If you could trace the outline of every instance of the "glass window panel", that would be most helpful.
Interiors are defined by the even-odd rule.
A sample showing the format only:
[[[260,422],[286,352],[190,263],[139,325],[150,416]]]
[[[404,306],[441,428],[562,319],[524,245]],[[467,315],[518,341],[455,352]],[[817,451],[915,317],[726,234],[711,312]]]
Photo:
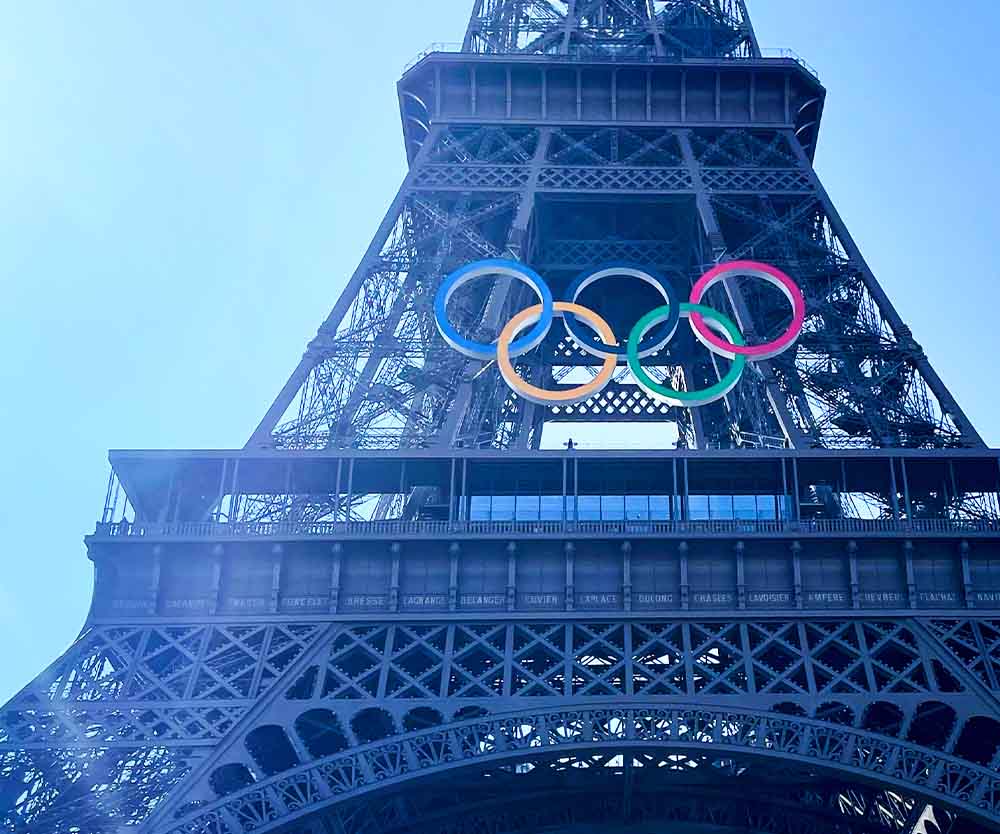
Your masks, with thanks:
[[[779,500],[780,514],[781,512],[780,518],[783,520],[790,520],[793,516],[793,501],[791,496],[781,496]]]
[[[565,496],[566,510],[566,518],[573,521],[576,517],[575,513],[576,503],[576,496]]]
[[[562,519],[562,510],[563,500],[562,496],[555,496],[547,495],[540,498],[540,519],[544,521],[558,521]]]
[[[517,496],[516,501],[516,519],[527,521],[538,520],[539,516],[539,496]]]
[[[709,517],[709,496],[703,495],[688,495],[688,502],[689,511],[688,516],[691,520],[707,520]]]
[[[632,495],[625,498],[625,511],[627,520],[640,520],[644,521],[649,519],[649,500],[647,496],[636,496]]]
[[[733,519],[733,496],[723,495],[725,496],[714,495],[710,497],[710,517],[713,519]]]
[[[582,521],[597,521],[601,519],[601,500],[600,496],[578,496],[577,502],[578,506],[578,519]]]
[[[761,520],[773,520],[777,518],[776,501],[776,496],[757,496],[757,518]]]
[[[470,519],[474,521],[488,521],[491,517],[491,496],[472,496],[470,506]]]
[[[670,516],[670,496],[655,496],[649,496],[649,507],[650,519],[658,521],[669,520]]]
[[[624,495],[618,495],[616,496],[601,496],[601,513],[602,519],[611,521],[624,520]]]
[[[515,510],[515,496],[493,496],[492,501],[491,519],[497,521],[507,521],[514,520]]]
[[[749,496],[742,495],[733,497],[734,516],[737,520],[755,520],[757,517],[757,497],[752,495]]]

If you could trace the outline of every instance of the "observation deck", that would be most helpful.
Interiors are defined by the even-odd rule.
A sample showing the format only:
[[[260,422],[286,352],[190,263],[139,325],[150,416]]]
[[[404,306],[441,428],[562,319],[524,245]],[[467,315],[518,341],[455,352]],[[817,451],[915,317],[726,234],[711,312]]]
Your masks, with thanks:
[[[480,450],[363,452],[353,450],[119,451],[110,455],[113,468],[104,514],[87,543],[98,570],[94,616],[291,615],[526,616],[542,610],[577,615],[757,609],[763,616],[804,609],[852,611],[975,608],[1000,609],[1000,456],[992,450],[740,450],[710,451],[556,451],[523,453]]]
[[[406,68],[397,88],[407,154],[412,163],[434,124],[580,125],[606,128],[609,122],[623,126],[746,127],[792,129],[811,159],[814,155],[826,92],[813,68],[790,50],[775,50],[758,57],[685,58],[656,56],[652,51],[633,49],[620,54],[574,50],[562,55],[465,53],[446,45],[435,45]]]

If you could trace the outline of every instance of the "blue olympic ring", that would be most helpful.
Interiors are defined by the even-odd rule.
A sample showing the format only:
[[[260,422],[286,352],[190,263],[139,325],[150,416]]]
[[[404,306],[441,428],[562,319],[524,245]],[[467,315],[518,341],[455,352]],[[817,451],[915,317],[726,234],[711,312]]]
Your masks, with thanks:
[[[542,311],[538,321],[530,331],[511,345],[510,356],[515,357],[527,353],[542,342],[550,329],[554,315],[554,300],[550,289],[544,280],[534,271],[522,263],[503,259],[490,259],[472,263],[453,272],[442,283],[435,297],[434,306],[436,324],[441,335],[450,346],[464,355],[484,361],[496,360],[497,356],[496,344],[488,344],[465,338],[448,322],[447,305],[453,293],[466,283],[485,275],[505,275],[522,281],[532,288],[541,302]]]
[[[603,278],[618,275],[633,277],[651,285],[661,294],[669,311],[665,319],[646,335],[639,347],[639,357],[645,357],[654,354],[668,343],[676,331],[680,319],[681,303],[676,291],[670,282],[663,275],[644,267],[625,262],[621,263],[607,263],[582,273],[570,284],[565,293],[566,299],[572,303],[578,303],[578,297],[587,287]],[[599,357],[616,356],[621,363],[627,358],[627,344],[608,345],[595,340],[596,336],[592,329],[582,325],[572,313],[566,313],[563,317],[564,325],[568,333],[582,350]]]

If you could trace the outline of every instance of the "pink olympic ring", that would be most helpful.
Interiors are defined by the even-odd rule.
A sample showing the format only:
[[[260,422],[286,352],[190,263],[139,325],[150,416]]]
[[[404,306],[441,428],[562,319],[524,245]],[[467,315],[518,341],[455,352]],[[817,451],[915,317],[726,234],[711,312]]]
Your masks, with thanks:
[[[793,315],[790,325],[782,335],[772,341],[758,345],[739,346],[725,340],[709,329],[700,313],[691,313],[689,320],[695,335],[710,351],[729,359],[741,355],[752,361],[760,361],[775,357],[791,347],[801,332],[804,323],[806,306],[804,297],[800,289],[790,277],[775,267],[755,261],[741,260],[719,264],[704,274],[693,286],[690,297],[690,304],[700,304],[704,295],[711,287],[730,276],[745,275],[761,278],[781,290],[792,306]]]

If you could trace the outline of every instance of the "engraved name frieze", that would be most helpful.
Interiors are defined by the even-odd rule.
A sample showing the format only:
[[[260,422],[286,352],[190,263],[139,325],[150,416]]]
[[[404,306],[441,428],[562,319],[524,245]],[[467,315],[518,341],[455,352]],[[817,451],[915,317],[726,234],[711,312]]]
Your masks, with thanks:
[[[613,606],[620,606],[620,594],[616,593],[595,593],[581,592],[576,595],[576,603],[581,606],[604,607]]]
[[[905,599],[904,594],[897,592],[883,591],[885,592],[861,592],[858,597],[862,602],[873,603],[902,603]]]
[[[251,610],[256,611],[263,610],[269,607],[270,600],[268,598],[256,597],[229,597],[224,600],[223,607],[230,610]]]
[[[448,603],[448,599],[447,595],[441,594],[404,594],[401,599],[403,607],[412,608],[438,608],[447,607]]]
[[[562,604],[562,598],[560,594],[534,593],[523,593],[518,596],[519,605],[531,608],[545,608],[560,607]]]
[[[148,600],[128,599],[112,599],[110,607],[115,610],[141,610],[150,611],[154,609],[154,605],[152,601]]]
[[[938,602],[959,602],[959,594],[956,592],[934,591],[936,592],[918,592],[918,600],[921,602],[927,602],[931,603]]]
[[[309,609],[319,609],[329,607],[330,597],[317,597],[305,596],[303,597],[287,597],[281,600],[281,606],[284,608]]]
[[[343,607],[348,609],[352,608],[359,609],[377,609],[386,607],[387,603],[387,597],[383,595],[348,595],[343,598]]]
[[[186,599],[168,599],[164,601],[164,610],[203,610],[209,607],[207,599],[188,598]]]
[[[499,607],[504,607],[506,604],[506,595],[502,593],[468,593],[460,595],[459,600],[460,606],[469,608],[474,607],[492,608]]]
[[[640,605],[669,605],[675,603],[676,597],[674,593],[670,592],[655,593],[645,592],[641,592],[633,594],[633,601]]]
[[[693,592],[691,596],[692,601],[696,603],[707,604],[725,604],[732,603],[735,598],[735,593],[731,592]]]
[[[850,601],[847,592],[833,591],[821,592],[811,591],[804,594],[805,601],[808,603],[821,604],[846,604]]]
[[[752,591],[748,593],[747,598],[750,603],[763,603],[767,604],[784,603],[788,603],[792,601],[792,596],[790,592],[762,592]]]

